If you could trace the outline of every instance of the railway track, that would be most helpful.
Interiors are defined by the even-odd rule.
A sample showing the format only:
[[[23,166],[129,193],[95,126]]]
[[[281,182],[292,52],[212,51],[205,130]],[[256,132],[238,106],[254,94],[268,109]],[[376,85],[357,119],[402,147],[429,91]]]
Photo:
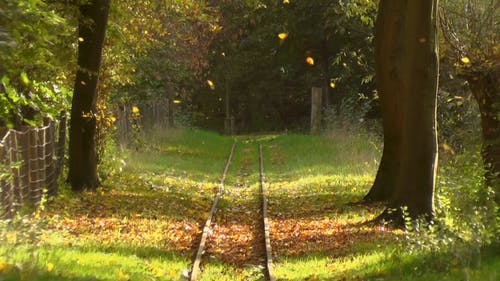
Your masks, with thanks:
[[[258,221],[252,221],[256,225],[251,226],[255,233],[252,235],[255,239],[254,244],[258,244],[257,247],[261,247],[263,251],[257,251],[260,256],[259,262],[265,270],[265,278],[271,281],[275,281],[271,246],[269,233],[270,231],[267,216],[267,208],[266,187],[264,169],[264,160],[262,150],[262,145],[259,145],[258,150],[259,176],[259,195],[261,204],[259,204],[258,210],[245,210],[246,213],[251,212],[255,212],[254,216],[259,217]],[[214,219],[218,210],[221,209],[219,205],[224,193],[227,192],[225,184],[226,178],[237,147],[236,141],[232,146],[225,165],[217,191],[214,197],[210,211],[203,227],[200,240],[194,261],[192,265],[190,276],[191,281],[199,280],[202,273],[202,264],[205,265],[210,262],[206,253],[207,248],[212,248],[217,247],[216,242],[222,240],[209,237],[215,235],[213,230],[216,226]],[[243,151],[246,156],[249,151]],[[243,196],[251,196],[251,194],[246,194]],[[225,247],[231,247],[231,245],[225,245]]]

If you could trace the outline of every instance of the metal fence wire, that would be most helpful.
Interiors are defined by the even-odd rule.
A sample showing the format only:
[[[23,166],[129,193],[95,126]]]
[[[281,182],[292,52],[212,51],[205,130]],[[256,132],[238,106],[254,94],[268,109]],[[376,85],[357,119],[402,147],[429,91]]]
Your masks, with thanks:
[[[66,135],[66,118],[63,114],[61,118],[58,122],[51,121],[40,127],[26,127],[16,130],[0,128],[0,132],[3,136],[0,140],[0,217],[10,217],[21,208],[25,206],[37,206],[40,204],[45,192],[48,197],[57,194],[58,190],[58,178],[61,173],[63,164]]]

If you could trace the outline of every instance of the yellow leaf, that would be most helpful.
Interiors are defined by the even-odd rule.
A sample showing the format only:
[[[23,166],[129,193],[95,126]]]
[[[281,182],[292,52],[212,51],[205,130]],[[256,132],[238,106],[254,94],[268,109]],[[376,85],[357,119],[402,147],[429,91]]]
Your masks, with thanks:
[[[214,85],[213,81],[209,80],[207,80],[207,83],[211,90],[214,90],[215,89],[215,85]]]
[[[173,103],[175,104],[179,104],[182,102],[179,100],[173,100]]]
[[[333,90],[336,86],[336,85],[334,81],[332,81],[330,82],[330,86]]]
[[[29,85],[30,81],[26,73],[24,72],[22,72],[20,76],[21,76],[21,81],[22,79],[23,84],[28,85]]]
[[[283,0],[283,3],[286,4],[290,4],[290,1],[288,0]]]
[[[81,37],[79,37],[78,40],[79,42],[83,42],[85,40]]]
[[[312,57],[308,56],[306,59],[306,63],[312,66],[315,64],[314,59]]]
[[[279,32],[278,36],[280,40],[285,40],[288,36],[288,34],[284,32],[280,33]]]
[[[467,57],[463,57],[460,59],[462,63],[466,64],[470,64],[470,59]]]
[[[49,262],[47,265],[47,271],[50,272],[54,269],[54,264]]]
[[[133,106],[132,109],[132,113],[136,114],[140,113],[140,111],[138,107],[137,106]]]
[[[119,280],[123,280],[126,281],[130,280],[130,279],[129,275],[124,273],[121,270],[120,272],[119,270],[118,275]]]
[[[452,147],[445,143],[443,143],[442,146],[443,150],[448,152],[452,154],[453,156],[455,153],[455,152]]]
[[[0,260],[0,272],[3,273],[7,273],[11,272],[14,267],[14,265],[4,262],[6,261]]]

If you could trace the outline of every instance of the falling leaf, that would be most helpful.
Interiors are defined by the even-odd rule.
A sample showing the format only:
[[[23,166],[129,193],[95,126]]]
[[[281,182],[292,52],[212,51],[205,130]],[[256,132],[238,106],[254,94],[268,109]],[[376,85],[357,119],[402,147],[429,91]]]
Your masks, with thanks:
[[[132,109],[132,113],[136,114],[140,113],[140,111],[138,107],[137,106],[133,106]]]
[[[173,100],[173,103],[175,104],[179,104],[182,102],[179,100]]]
[[[24,83],[22,84],[29,85],[30,81],[26,73],[24,72],[23,71],[20,75],[21,77],[21,81]]]
[[[278,36],[280,40],[285,40],[288,36],[288,34],[284,32],[280,33],[279,32]]]
[[[336,88],[336,85],[334,81],[332,81],[330,82],[330,86],[332,89]]]
[[[286,4],[290,4],[290,1],[288,0],[283,0],[283,3]]]
[[[211,90],[215,90],[215,86],[213,82],[214,81],[208,80],[207,79],[207,83]]]
[[[124,273],[121,270],[120,272],[119,270],[118,275],[119,280],[123,280],[126,281],[130,280],[130,279],[129,275]]]
[[[315,62],[313,58],[309,56],[306,58],[306,63],[312,66],[316,63]]]
[[[47,265],[47,272],[51,272],[54,268],[54,264],[49,262]]]
[[[452,154],[453,155],[455,155],[455,152],[452,147],[445,143],[443,143],[442,146],[443,150],[448,152]]]
[[[0,260],[0,272],[3,273],[8,273],[12,270],[14,266],[11,264],[4,262],[6,261]]]
[[[79,37],[78,40],[79,42],[83,42],[85,40],[81,37]]]
[[[467,57],[463,57],[460,59],[462,63],[466,64],[470,64],[471,62],[469,58]]]

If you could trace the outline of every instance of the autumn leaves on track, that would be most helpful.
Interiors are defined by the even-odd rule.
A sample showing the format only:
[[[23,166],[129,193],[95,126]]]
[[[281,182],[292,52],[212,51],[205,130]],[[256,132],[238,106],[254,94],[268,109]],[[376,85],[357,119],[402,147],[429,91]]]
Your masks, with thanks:
[[[248,145],[244,143],[239,143],[234,153],[234,160],[227,176],[227,182],[221,182],[222,191],[220,201],[217,197],[218,205],[213,217],[208,216],[211,222],[207,241],[200,244],[198,251],[204,253],[201,267],[205,268],[211,262],[220,261],[238,266],[253,267],[255,275],[265,276],[264,271],[266,263],[266,252],[262,211],[262,196],[260,190],[258,167],[259,155],[255,145]],[[197,280],[199,275],[198,270],[199,255],[197,254],[192,271],[191,280]],[[229,157],[233,156],[232,152]],[[225,173],[222,178],[226,177]]]

